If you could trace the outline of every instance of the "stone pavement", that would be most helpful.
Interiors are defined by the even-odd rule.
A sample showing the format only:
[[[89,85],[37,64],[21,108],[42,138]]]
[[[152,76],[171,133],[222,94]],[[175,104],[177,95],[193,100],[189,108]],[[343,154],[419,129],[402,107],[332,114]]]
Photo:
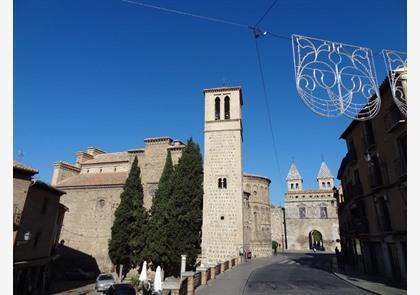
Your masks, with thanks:
[[[354,272],[347,271],[343,271],[339,270],[337,265],[336,258],[334,258],[333,267],[333,273],[339,278],[359,288],[370,292],[374,294],[387,295],[394,295],[407,294],[407,290],[387,285],[385,280],[376,277],[359,274]]]

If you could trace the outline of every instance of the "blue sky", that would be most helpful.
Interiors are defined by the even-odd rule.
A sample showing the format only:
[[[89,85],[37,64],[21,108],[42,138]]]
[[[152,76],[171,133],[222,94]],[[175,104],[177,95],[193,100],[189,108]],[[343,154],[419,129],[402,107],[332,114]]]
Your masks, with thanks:
[[[304,179],[304,187],[315,187],[317,173],[323,157],[335,175],[346,151],[345,142],[338,138],[350,121],[344,117],[329,119],[317,116],[308,109],[299,98],[295,88],[291,42],[267,36],[259,40],[275,137],[281,169],[276,167],[253,37],[250,30],[149,9],[115,0],[14,1],[14,158],[18,159],[17,150],[25,152],[22,161],[41,170],[38,178],[50,182],[54,162],[60,160],[75,162],[75,152],[90,146],[96,146],[110,152],[143,146],[143,138],[168,135],[175,139],[187,140],[191,135],[203,148],[203,99],[202,89],[220,86],[224,83],[242,86],[244,96],[243,117],[244,138],[243,155],[245,171],[271,177],[271,202],[281,206],[286,188],[285,178],[293,158]],[[330,1],[295,0],[277,3],[261,24],[262,28],[284,35],[298,34],[368,47],[375,53],[383,49],[406,51],[406,1]],[[247,1],[144,1],[145,3],[233,21],[253,25],[271,4],[273,0]],[[379,83],[385,78],[385,67],[381,56],[375,56],[375,64]]]

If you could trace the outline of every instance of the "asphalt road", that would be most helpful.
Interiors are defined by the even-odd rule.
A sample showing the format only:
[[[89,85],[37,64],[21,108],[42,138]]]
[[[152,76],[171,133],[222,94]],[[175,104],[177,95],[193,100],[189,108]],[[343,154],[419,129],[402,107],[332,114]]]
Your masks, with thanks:
[[[309,254],[301,253],[297,254],[286,254],[268,258],[256,259],[241,265],[218,276],[215,280],[209,281],[209,285],[199,287],[196,291],[197,295],[224,294],[222,295],[281,294],[338,294],[342,295],[353,294],[370,294],[336,277],[331,271],[332,261],[333,255],[307,253]]]

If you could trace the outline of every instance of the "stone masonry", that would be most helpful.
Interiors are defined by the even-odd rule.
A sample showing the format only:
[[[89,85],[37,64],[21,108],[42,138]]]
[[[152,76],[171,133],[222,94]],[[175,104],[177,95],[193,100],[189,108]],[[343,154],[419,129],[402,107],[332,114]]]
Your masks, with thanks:
[[[203,187],[204,191],[203,204],[202,249],[202,264],[209,265],[236,257],[240,248],[244,246],[243,217],[242,154],[242,130],[241,117],[242,95],[240,87],[221,87],[223,88],[204,89],[205,103],[204,159],[204,178]]]
[[[120,202],[120,196],[134,157],[138,156],[144,194],[144,205],[148,210],[151,206],[153,198],[165,163],[167,152],[171,153],[173,163],[177,164],[184,146],[182,142],[173,140],[167,137],[145,139],[145,148],[133,149],[123,152],[108,153],[96,148],[89,148],[85,151],[76,153],[76,163],[55,162],[52,180],[52,185],[68,193],[62,198],[62,203],[70,209],[65,218],[60,239],[65,240],[65,245],[94,257],[101,271],[112,271],[113,267],[108,255],[108,241],[111,235],[111,229],[114,218],[114,213]]]
[[[321,246],[325,248],[326,251],[333,252],[336,246],[340,247],[339,243],[335,241],[339,238],[339,226],[337,214],[337,205],[333,190],[334,184],[334,178],[324,161],[321,165],[317,178],[319,189],[315,189],[303,190],[303,180],[294,164],[292,164],[287,177],[288,191],[286,192],[284,200],[285,204],[285,212],[286,228],[288,249],[293,250],[309,250],[312,246],[314,230],[320,232],[322,236]]]
[[[249,248],[254,256],[259,257],[264,257],[272,255],[271,236],[271,221],[270,210],[269,187],[271,180],[265,177],[249,174],[243,174],[243,181],[244,191],[249,195],[248,200],[248,207],[245,211],[246,213],[244,217],[245,221],[245,225],[248,225],[248,229],[244,226],[245,235],[248,235]],[[250,233],[245,233],[247,229]]]

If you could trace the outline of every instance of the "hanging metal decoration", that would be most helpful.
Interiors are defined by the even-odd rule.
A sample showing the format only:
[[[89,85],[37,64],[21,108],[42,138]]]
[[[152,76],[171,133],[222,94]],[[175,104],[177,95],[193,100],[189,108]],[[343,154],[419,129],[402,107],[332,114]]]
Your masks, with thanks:
[[[384,50],[382,51],[386,66],[388,77],[394,100],[396,104],[402,113],[407,117],[407,53],[391,50]]]
[[[297,91],[304,103],[313,111],[321,116],[332,117],[343,115],[361,121],[373,118],[379,112],[381,101],[374,66],[372,53],[371,49],[330,41],[297,35],[292,35],[295,74]]]

